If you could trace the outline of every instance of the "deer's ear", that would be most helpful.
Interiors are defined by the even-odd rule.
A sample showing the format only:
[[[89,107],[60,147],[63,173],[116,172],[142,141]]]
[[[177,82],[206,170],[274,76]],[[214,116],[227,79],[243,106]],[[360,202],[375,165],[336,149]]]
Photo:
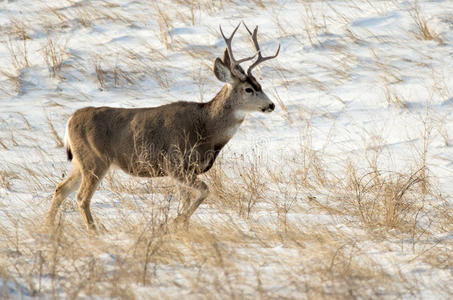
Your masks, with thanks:
[[[216,58],[214,65],[214,73],[217,78],[218,79],[223,82],[232,84],[235,81],[231,72],[228,66],[227,66],[222,62],[220,58]]]

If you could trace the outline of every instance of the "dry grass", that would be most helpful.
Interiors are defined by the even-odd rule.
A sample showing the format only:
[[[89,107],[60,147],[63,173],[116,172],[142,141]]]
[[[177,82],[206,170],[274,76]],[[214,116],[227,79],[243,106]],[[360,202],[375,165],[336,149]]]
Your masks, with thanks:
[[[364,145],[342,150],[335,135],[335,117],[345,112],[355,99],[343,99],[336,95],[336,89],[370,77],[357,73],[357,68],[373,72],[374,83],[384,93],[376,98],[387,106],[404,108],[402,114],[412,113],[409,97],[400,88],[410,73],[419,71],[423,62],[396,59],[391,54],[377,51],[371,43],[389,43],[389,37],[361,31],[350,25],[355,16],[346,15],[331,2],[301,1],[301,21],[287,20],[278,12],[282,5],[277,1],[258,1],[241,6],[237,11],[268,9],[282,39],[290,42],[280,55],[295,55],[294,65],[271,65],[260,70],[268,89],[273,85],[280,87],[267,94],[278,103],[277,120],[298,134],[287,152],[269,154],[266,142],[253,144],[245,154],[227,147],[209,172],[201,177],[209,184],[211,195],[194,215],[188,231],[174,228],[171,222],[178,212],[181,191],[168,179],[147,180],[125,176],[121,171],[111,170],[99,187],[92,204],[95,221],[104,232],[95,236],[87,234],[72,194],[62,205],[56,227],[49,232],[42,228],[42,221],[50,203],[51,192],[67,171],[63,156],[60,128],[65,127],[49,113],[68,113],[73,105],[94,100],[70,84],[88,81],[97,89],[121,97],[136,92],[140,99],[163,94],[166,102],[185,94],[178,91],[185,84],[198,91],[189,95],[202,101],[215,92],[207,60],[215,57],[218,49],[198,44],[183,34],[172,34],[174,28],[202,25],[201,12],[222,14],[238,3],[231,1],[186,1],[174,0],[169,7],[156,3],[144,5],[142,14],[132,15],[122,6],[108,1],[94,2],[69,1],[67,10],[49,6],[37,15],[36,21],[11,19],[8,26],[0,28],[10,64],[1,71],[4,94],[15,96],[24,86],[23,74],[29,69],[44,70],[46,80],[59,83],[49,87],[56,102],[71,93],[65,107],[47,107],[40,123],[23,114],[1,120],[0,150],[22,154],[16,161],[3,161],[0,170],[0,298],[169,298],[294,299],[363,299],[424,297],[423,290],[435,291],[439,297],[452,298],[451,284],[453,213],[450,196],[439,191],[439,185],[432,171],[432,140],[439,135],[447,148],[450,144],[448,115],[435,114],[429,106],[414,126],[423,129],[414,136],[413,162],[392,168],[382,162],[392,161],[393,148],[382,136],[357,129]],[[109,24],[146,29],[141,49],[103,40],[85,51],[71,51],[67,31],[83,32]],[[409,12],[415,25],[416,39],[442,41],[416,4]],[[433,94],[445,100],[450,98],[447,76],[433,74]],[[257,117],[247,123],[265,131],[274,129]],[[314,99],[334,99],[329,105],[341,108],[318,107]],[[352,15],[367,11],[355,2],[348,5]],[[380,15],[385,15],[389,7],[367,2]],[[314,61],[299,54],[311,55],[322,50],[323,61]],[[217,28],[209,28],[211,45],[219,40]],[[348,26],[341,37],[331,23]],[[39,51],[30,50],[34,40],[39,40]],[[321,134],[324,125],[332,127],[326,135]],[[402,41],[393,45],[398,49],[406,47]],[[42,103],[48,105],[46,94]]]
[[[6,31],[8,34],[7,40],[5,42],[7,48],[9,52],[13,68],[17,71],[30,66],[28,46],[27,41],[30,39],[26,32],[26,28],[24,23],[14,20],[13,19],[11,23],[13,28]]]
[[[46,116],[46,120],[48,125],[55,140],[57,148],[58,147],[63,147],[64,145],[64,143],[62,139],[59,135],[48,113],[46,112],[45,111]]]
[[[62,67],[64,61],[68,56],[66,49],[68,41],[61,42],[53,38],[49,32],[47,38],[47,43],[43,49],[43,55],[49,71],[51,77],[57,77]]]
[[[426,18],[421,11],[418,1],[415,1],[413,8],[408,11],[415,25],[416,29],[414,32],[415,37],[422,40],[433,40],[439,43],[439,44],[443,44],[443,40],[441,38],[439,34],[435,33],[430,27]]]
[[[107,232],[94,237],[86,234],[76,205],[71,198],[67,200],[60,214],[58,224],[52,232],[42,231],[40,223],[49,202],[37,204],[32,211],[7,214],[0,227],[3,250],[0,255],[3,277],[9,289],[2,289],[3,296],[10,297],[9,290],[22,296],[109,297],[132,299],[145,293],[149,296],[164,297],[182,293],[195,298],[256,298],[304,297],[321,299],[368,298],[416,294],[424,287],[422,282],[413,282],[398,266],[384,267],[375,255],[387,252],[385,240],[410,237],[415,260],[424,261],[436,268],[443,268],[452,263],[444,241],[434,241],[427,245],[426,241],[442,231],[418,219],[434,216],[433,223],[451,227],[452,211],[448,206],[436,207],[435,194],[422,171],[394,172],[382,170],[373,152],[366,153],[370,166],[365,168],[349,163],[342,173],[330,170],[318,157],[309,137],[313,133],[308,122],[299,151],[288,157],[286,169],[267,168],[260,153],[256,152],[236,161],[233,169],[228,168],[229,161],[221,156],[206,178],[212,190],[211,196],[193,219],[188,231],[174,229],[170,223],[176,212],[174,184],[165,180],[146,181],[125,176],[115,170],[109,174],[96,195],[103,200],[92,208],[99,216],[96,220]],[[55,183],[55,169],[46,169],[36,172],[32,166],[24,165],[14,175],[2,173],[3,186],[12,189],[20,182],[33,193],[46,193]],[[315,211],[329,216],[327,221],[303,220]],[[343,218],[344,229],[331,227]],[[443,293],[450,295],[447,288]]]

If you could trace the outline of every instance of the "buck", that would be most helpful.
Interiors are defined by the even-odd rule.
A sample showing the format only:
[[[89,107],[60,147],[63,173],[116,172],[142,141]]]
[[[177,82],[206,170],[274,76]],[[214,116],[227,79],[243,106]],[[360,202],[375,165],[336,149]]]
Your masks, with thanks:
[[[178,224],[187,225],[190,217],[208,195],[208,186],[196,176],[211,168],[219,153],[232,137],[249,112],[271,112],[276,108],[274,104],[263,91],[261,86],[252,74],[252,70],[259,64],[277,56],[280,50],[280,44],[274,56],[263,57],[257,39],[258,25],[252,33],[244,24],[251,37],[256,51],[255,55],[238,60],[234,57],[232,49],[232,40],[241,23],[239,23],[228,39],[219,27],[226,44],[223,60],[216,57],[214,64],[214,73],[217,79],[225,83],[223,87],[211,101],[205,103],[191,102],[178,102],[156,107],[140,108],[87,107],[76,111],[67,122],[65,134],[65,144],[68,160],[73,163],[70,173],[56,188],[46,219],[47,225],[53,225],[59,208],[65,198],[77,189],[76,200],[88,231],[96,232],[96,227],[90,209],[90,201],[98,185],[111,165],[115,165],[128,174],[144,177],[171,176],[184,187],[198,191],[198,196],[192,202],[189,197],[182,199],[181,209],[174,221]],[[239,64],[257,58],[245,72]]]

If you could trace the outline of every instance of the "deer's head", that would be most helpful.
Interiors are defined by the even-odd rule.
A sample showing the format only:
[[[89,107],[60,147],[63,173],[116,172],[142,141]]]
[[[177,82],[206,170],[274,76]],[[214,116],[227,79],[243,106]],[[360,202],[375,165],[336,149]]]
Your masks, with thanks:
[[[273,112],[275,105],[262,90],[261,86],[251,72],[258,64],[267,60],[274,58],[278,55],[280,48],[280,44],[274,56],[263,57],[257,40],[257,33],[258,27],[257,25],[252,33],[245,24],[244,24],[252,39],[256,52],[253,56],[237,60],[234,57],[231,44],[233,37],[240,25],[240,23],[234,30],[229,38],[226,38],[220,26],[220,30],[222,35],[226,43],[227,47],[225,50],[223,59],[217,58],[214,64],[214,72],[217,78],[221,81],[231,85],[232,90],[231,93],[233,97],[231,97],[235,109],[247,112],[259,111],[266,112]],[[241,68],[240,63],[254,59],[257,55],[257,60],[251,64],[246,72]]]

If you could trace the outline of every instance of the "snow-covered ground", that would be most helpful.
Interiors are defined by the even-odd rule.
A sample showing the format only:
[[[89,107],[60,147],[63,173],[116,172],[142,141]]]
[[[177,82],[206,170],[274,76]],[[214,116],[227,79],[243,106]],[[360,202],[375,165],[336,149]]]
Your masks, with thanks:
[[[228,1],[130,1],[108,0],[104,1],[2,1],[0,9],[0,298],[177,298],[395,298],[448,299],[453,297],[453,117],[453,1],[421,1]],[[278,106],[272,114],[251,113],[208,174],[202,176],[213,193],[194,215],[188,233],[166,227],[165,216],[176,214],[177,206],[173,183],[166,179],[145,180],[129,177],[117,170],[111,171],[96,192],[91,205],[97,222],[103,224],[107,232],[93,237],[86,233],[72,194],[61,209],[59,229],[50,234],[40,227],[56,185],[70,169],[61,143],[67,118],[78,108],[89,106],[141,107],[154,106],[179,100],[208,101],[223,87],[211,72],[214,59],[222,55],[225,47],[218,25],[228,33],[240,22],[259,26],[259,36],[264,55],[272,54],[280,43],[282,48],[277,59],[266,62],[255,72],[263,88]],[[233,42],[239,58],[253,53],[247,31],[242,26]]]

